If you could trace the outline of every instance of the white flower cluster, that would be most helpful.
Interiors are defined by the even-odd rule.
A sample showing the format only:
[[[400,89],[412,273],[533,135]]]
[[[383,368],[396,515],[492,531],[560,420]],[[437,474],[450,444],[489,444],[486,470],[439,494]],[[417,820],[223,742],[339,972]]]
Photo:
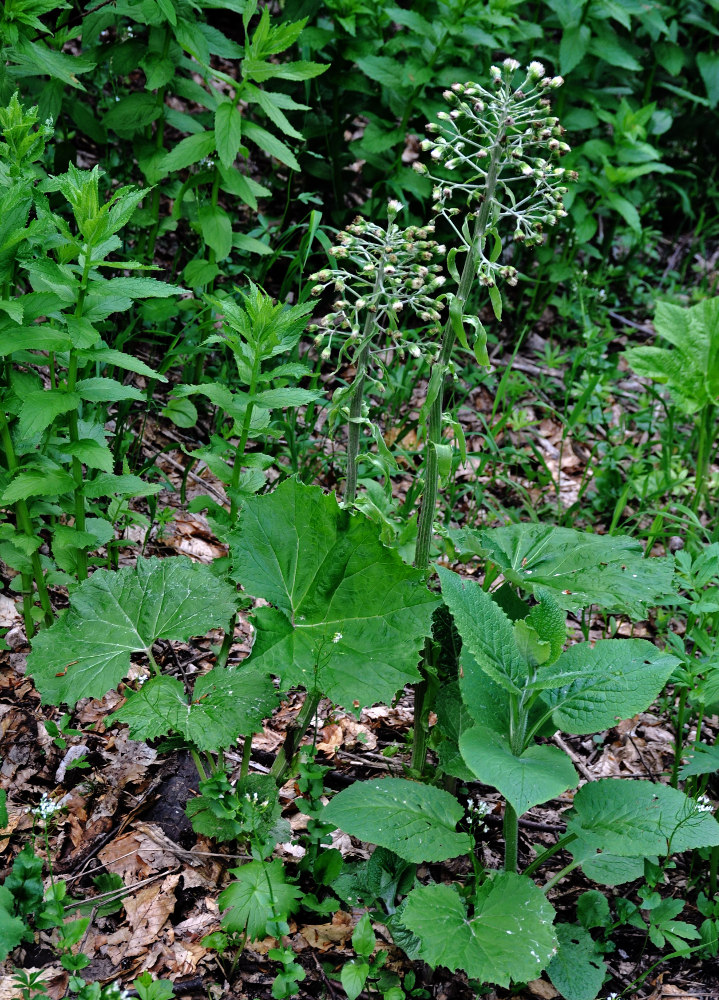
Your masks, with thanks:
[[[479,798],[475,799],[469,797],[467,801],[466,812],[471,824],[477,828],[478,832],[487,832],[487,826],[483,821],[486,816],[490,814],[493,810],[492,804]]]
[[[713,813],[715,809],[715,805],[712,801],[706,794],[701,794],[695,801],[695,807],[698,812],[707,813]]]
[[[45,822],[58,812],[61,808],[59,804],[54,801],[44,792],[37,807],[31,810],[33,816],[37,819]]]
[[[434,225],[402,228],[394,221],[403,207],[399,201],[388,202],[388,221],[386,227],[358,218],[340,234],[330,252],[338,261],[338,268],[320,270],[310,277],[314,281],[313,294],[320,295],[330,286],[337,294],[331,313],[309,329],[317,334],[316,345],[323,343],[327,332],[331,335],[322,353],[323,358],[329,358],[333,338],[340,337],[354,349],[359,350],[370,340],[376,339],[378,329],[385,329],[395,346],[401,345],[402,339],[397,316],[410,311],[424,321],[439,324],[442,305],[437,303],[436,294],[445,281],[438,259],[446,254],[446,248],[432,239]]]
[[[450,179],[434,176],[422,162],[413,164],[416,171],[429,175],[434,182],[434,210],[445,217],[465,246],[469,246],[468,232],[457,227],[452,220],[463,210],[455,203],[462,199],[472,216],[479,211],[488,187],[494,190],[485,231],[509,225],[515,241],[529,245],[543,243],[545,226],[553,226],[566,214],[561,197],[567,190],[562,183],[577,176],[551,161],[569,152],[570,147],[562,140],[563,130],[556,117],[549,114],[549,100],[544,96],[546,91],[562,85],[561,77],[547,77],[540,62],[530,63],[523,83],[516,89],[513,82],[519,63],[507,58],[501,67],[491,67],[492,91],[474,83],[455,84],[443,94],[452,110],[437,114],[438,123],[429,123],[426,130],[434,138],[423,140],[422,147],[436,164],[451,172],[457,171],[459,177]],[[500,278],[516,285],[517,269],[499,262],[491,240],[479,253],[478,276],[483,285],[492,287]]]

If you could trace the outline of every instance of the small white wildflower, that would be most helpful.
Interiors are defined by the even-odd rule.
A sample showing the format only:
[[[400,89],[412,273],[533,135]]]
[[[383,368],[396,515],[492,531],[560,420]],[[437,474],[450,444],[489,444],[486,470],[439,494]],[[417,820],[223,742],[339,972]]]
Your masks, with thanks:
[[[40,802],[37,807],[32,810],[32,813],[35,818],[45,821],[53,816],[60,808],[46,793],[43,793]]]
[[[404,206],[399,200],[393,199],[388,202],[388,211],[394,214],[401,212],[404,208]]]
[[[511,71],[516,71],[520,65],[518,61],[514,59],[510,58],[506,58],[503,62],[504,68]]]
[[[705,794],[701,794],[696,801],[696,811],[712,813],[714,810],[714,805],[710,798]]]
[[[531,62],[527,68],[528,74],[531,78],[537,79],[544,76],[545,70],[543,64],[537,61]]]
[[[336,632],[332,638],[332,642],[335,644],[339,643],[342,639],[344,635],[340,632]]]

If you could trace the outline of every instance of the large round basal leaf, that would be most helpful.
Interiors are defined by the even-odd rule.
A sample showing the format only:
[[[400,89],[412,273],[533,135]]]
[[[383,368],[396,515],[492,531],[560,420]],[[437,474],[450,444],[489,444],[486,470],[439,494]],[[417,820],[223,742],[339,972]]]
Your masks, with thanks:
[[[640,639],[611,639],[597,641],[593,647],[586,643],[579,643],[567,649],[553,665],[538,672],[537,686],[558,689],[544,693],[543,700],[554,709],[552,717],[556,726],[566,732],[577,734],[590,734],[613,726],[618,722],[646,709],[656,698],[679,662],[676,657],[659,650],[648,641]]]
[[[464,645],[473,656],[478,666],[490,676],[493,681],[513,693],[521,692],[526,682],[528,668],[516,645],[512,623],[508,617],[476,581],[463,579],[457,574],[439,566],[438,571],[442,589],[442,595],[453,616]],[[472,710],[465,695],[468,706]]]
[[[270,715],[277,702],[275,690],[269,677],[247,669],[232,671],[216,667],[197,680],[191,699],[186,696],[183,685],[176,679],[168,677],[154,677],[129,697],[125,705],[113,714],[110,719],[129,724],[131,739],[149,740],[172,732],[178,733],[202,751],[214,751],[232,746],[239,735],[248,735],[260,731],[263,720]]]
[[[700,810],[695,802],[682,792],[669,786],[640,780],[604,779],[584,785],[575,795],[572,809],[567,814],[567,832],[577,836],[581,846],[569,845],[570,852],[581,851],[577,856],[585,855],[587,849],[625,857],[663,856],[692,849],[719,845],[719,824],[711,814]]]
[[[520,756],[513,755],[507,740],[500,735],[481,727],[476,727],[463,733],[460,738],[459,745],[465,763],[481,782],[495,787],[520,815],[535,805],[554,799],[569,788],[576,786],[578,777],[572,763],[564,752],[556,747],[544,745],[532,745]]]
[[[552,983],[566,1000],[595,1000],[603,984],[606,971],[606,965],[598,951],[595,943],[588,931],[579,925],[559,924],[555,928],[559,942],[558,953],[552,958],[547,970]]]
[[[269,861],[253,861],[231,871],[234,879],[218,898],[219,908],[223,910],[222,927],[230,932],[239,933],[246,931],[248,940],[262,939],[267,934],[267,923],[276,920],[285,920],[290,913],[297,908],[297,901],[303,894],[299,888],[286,882],[284,869],[280,860]]]
[[[349,708],[391,700],[397,690],[419,678],[417,661],[424,638],[430,635],[432,613],[439,601],[424,584],[424,574],[405,565],[397,553],[379,542],[377,526],[366,517],[340,509],[336,497],[289,479],[272,493],[246,500],[238,529],[230,537],[235,577],[247,592],[268,601],[275,607],[259,609],[255,619],[256,637],[252,653],[253,666],[280,676],[284,685],[297,685],[320,690],[335,702]]]
[[[204,634],[212,628],[225,626],[236,610],[236,594],[233,587],[214,576],[209,567],[193,563],[185,557],[159,558],[139,559],[135,568],[125,567],[116,572],[98,570],[71,595],[70,608],[64,618],[35,638],[28,662],[28,671],[33,677],[44,703],[73,705],[82,697],[101,697],[120,682],[129,670],[131,653],[148,652],[158,638],[181,640]]]
[[[520,523],[477,532],[460,529],[451,533],[452,540],[461,555],[478,555],[491,560],[509,581],[527,591],[533,592],[536,586],[549,587],[560,606],[567,610],[577,610],[594,603],[606,610],[644,618],[648,608],[661,604],[664,598],[673,593],[672,583],[674,563],[672,558],[644,558],[640,543],[630,537],[598,535],[567,528],[533,523]]]
[[[469,835],[455,832],[456,823],[463,817],[463,808],[451,794],[440,789],[399,778],[390,778],[385,780],[357,782],[335,796],[323,812],[323,820],[334,824],[341,830],[366,842],[373,843],[390,850],[406,861],[417,863],[442,861],[465,854],[472,848]]]
[[[422,959],[433,967],[443,966],[451,970],[462,969],[472,978],[506,987],[512,982],[525,982],[536,979],[556,952],[557,940],[552,924],[555,914],[541,889],[528,877],[511,873],[500,873],[479,888],[473,917],[468,918],[465,904],[454,890],[446,885],[424,886],[411,891],[402,915],[402,923],[422,940]]]

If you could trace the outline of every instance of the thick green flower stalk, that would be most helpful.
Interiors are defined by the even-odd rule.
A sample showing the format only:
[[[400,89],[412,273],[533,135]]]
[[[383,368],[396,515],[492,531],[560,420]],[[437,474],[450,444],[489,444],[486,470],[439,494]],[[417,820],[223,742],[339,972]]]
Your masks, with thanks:
[[[435,177],[423,163],[414,168],[434,179],[434,209],[453,230],[457,241],[448,254],[448,266],[459,282],[456,294],[450,297],[450,307],[430,385],[437,388],[428,419],[428,446],[425,452],[424,492],[419,521],[415,566],[428,567],[438,484],[438,447],[442,438],[443,401],[442,382],[450,368],[452,352],[457,337],[466,345],[465,323],[475,328],[474,348],[479,364],[487,364],[486,335],[476,316],[465,316],[466,305],[475,280],[488,289],[497,316],[501,313],[501,297],[497,286],[501,279],[516,285],[518,276],[515,266],[501,261],[504,237],[529,246],[543,243],[546,230],[567,214],[562,206],[563,184],[570,176],[555,160],[569,150],[556,117],[550,116],[546,91],[562,85],[561,77],[547,78],[540,62],[531,63],[519,88],[513,85],[520,64],[509,58],[500,67],[491,67],[491,90],[474,83],[456,84],[443,94],[452,110],[438,113],[438,122],[428,124],[427,131],[434,137],[421,144],[433,162],[456,177]],[[460,252],[465,254],[461,278],[456,271],[455,259]]]
[[[514,84],[520,64],[507,58],[501,67],[491,67],[491,89],[472,83],[455,85],[443,95],[451,108],[426,128],[431,137],[423,142],[423,150],[430,153],[432,163],[444,168],[445,176],[436,176],[421,162],[414,167],[434,180],[434,209],[453,230],[456,240],[447,257],[448,268],[458,284],[456,294],[448,296],[449,314],[431,375],[428,392],[427,444],[424,453],[423,487],[415,559],[417,568],[429,567],[439,478],[444,414],[443,383],[451,369],[453,348],[457,339],[467,348],[466,324],[474,329],[474,352],[479,364],[488,365],[486,334],[477,316],[466,315],[467,302],[476,280],[487,289],[497,318],[501,316],[501,297],[497,282],[517,283],[517,268],[501,260],[505,242],[536,246],[544,241],[546,227],[553,227],[566,213],[562,205],[565,179],[573,179],[555,160],[568,151],[558,119],[550,114],[546,92],[562,85],[561,77],[547,78],[540,62],[531,63],[520,86]],[[420,774],[424,767],[430,703],[428,690],[430,643],[425,656],[425,679],[415,687],[415,723],[412,768]],[[461,277],[454,261],[461,252],[465,254]]]
[[[387,341],[401,351],[407,346],[400,324],[401,318],[411,312],[438,334],[441,305],[436,301],[438,290],[445,281],[440,264],[433,262],[447,250],[431,239],[435,226],[401,228],[395,221],[403,207],[399,201],[389,201],[387,227],[359,218],[339,235],[331,253],[339,263],[336,268],[323,270],[313,275],[313,294],[320,295],[331,285],[338,295],[330,314],[314,327],[318,347],[323,343],[322,358],[330,358],[334,341],[340,341],[339,358],[348,357],[357,369],[352,385],[333,394],[333,410],[346,416],[349,421],[347,475],[344,497],[346,503],[355,502],[361,426],[365,421],[364,389],[369,380],[381,385]],[[408,349],[414,354],[421,350],[411,342]]]

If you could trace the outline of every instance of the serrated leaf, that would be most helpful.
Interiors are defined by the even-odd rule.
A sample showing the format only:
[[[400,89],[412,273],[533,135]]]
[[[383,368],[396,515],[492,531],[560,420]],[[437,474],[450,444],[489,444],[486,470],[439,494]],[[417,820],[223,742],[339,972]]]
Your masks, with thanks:
[[[0,504],[7,505],[35,496],[41,496],[48,497],[60,495],[73,490],[75,486],[73,478],[67,473],[61,470],[44,469],[21,472],[12,479],[0,498]]]
[[[243,123],[243,136],[255,144],[268,155],[274,158],[294,170],[299,170],[300,166],[293,152],[288,146],[265,129],[253,122],[247,121]]]
[[[162,176],[185,169],[212,154],[215,149],[215,137],[213,129],[190,135],[183,139],[163,157],[158,168],[161,172]]]
[[[495,787],[513,807],[519,816],[534,806],[558,797],[563,792],[577,784],[578,777],[572,763],[564,752],[556,747],[545,745],[531,745],[519,756],[513,755],[507,739],[491,730],[475,727],[462,734],[459,745],[465,763],[481,782]]]
[[[258,393],[254,398],[255,405],[263,408],[270,409],[278,407],[294,407],[306,405],[322,398],[324,394],[320,391],[291,387],[286,388],[272,389]]]
[[[95,499],[114,495],[140,497],[154,495],[161,491],[162,487],[159,483],[149,483],[134,475],[130,474],[115,475],[109,473],[98,476],[83,485],[83,495],[89,499]]]
[[[277,701],[273,684],[267,676],[248,670],[231,671],[217,667],[197,679],[191,699],[187,697],[183,685],[172,677],[154,677],[130,696],[125,704],[110,717],[129,725],[131,738],[146,741],[172,732],[180,734],[200,750],[213,752],[232,746],[239,735],[249,735],[261,729],[263,720],[270,715]]]
[[[303,894],[300,889],[286,882],[284,869],[281,861],[277,859],[271,862],[253,861],[239,868],[231,870],[234,880],[220,895],[218,900],[220,908],[225,911],[222,918],[222,927],[234,933],[246,932],[248,940],[257,940],[266,936],[268,922],[285,919],[297,906],[297,902]]]
[[[101,377],[93,377],[78,381],[76,385],[77,392],[82,399],[93,402],[115,402],[128,399],[143,400],[145,397],[141,390],[133,386],[125,385],[114,379]]]
[[[200,208],[198,212],[198,219],[203,239],[208,247],[213,250],[218,260],[223,260],[229,255],[233,241],[232,227],[229,217],[225,211],[218,206],[206,205]]]
[[[221,162],[226,167],[230,167],[237,156],[242,140],[242,120],[239,110],[231,101],[223,101],[218,106],[215,113],[215,139],[217,152]]]
[[[454,796],[440,789],[399,778],[389,778],[377,781],[356,782],[335,796],[323,812],[323,818],[345,832],[362,840],[387,848],[406,861],[417,863],[428,861],[443,861],[466,853],[472,848],[468,834],[455,832],[456,823],[463,817],[463,809]]]
[[[479,887],[473,915],[468,917],[465,902],[447,885],[424,886],[411,891],[401,921],[422,941],[422,959],[433,967],[441,965],[451,970],[462,969],[472,978],[506,987],[513,981],[526,982],[536,978],[552,957],[557,941],[553,927],[554,911],[541,889],[525,876],[509,873],[500,873]]]
[[[587,643],[578,643],[566,650],[553,665],[538,670],[536,687],[555,689],[544,694],[544,700],[553,710],[552,718],[557,727],[569,733],[588,734],[612,727],[619,721],[644,710],[655,700],[679,662],[677,658],[659,650],[646,640],[638,639],[598,640],[593,647]]]
[[[14,896],[6,886],[0,886],[0,961],[4,960],[30,933],[22,917],[14,916]]]
[[[18,431],[21,437],[32,437],[41,433],[52,424],[58,415],[79,409],[81,398],[76,392],[69,393],[58,390],[39,390],[25,395],[19,412]]]
[[[349,707],[390,701],[398,689],[418,678],[417,661],[423,639],[431,633],[431,615],[438,602],[425,585],[423,573],[406,566],[396,552],[380,544],[376,527],[368,518],[341,510],[335,497],[289,479],[270,494],[246,500],[238,529],[229,536],[235,569],[233,575],[248,593],[272,603],[276,608],[259,608],[256,614],[256,639],[251,655],[254,666],[280,676],[284,685],[301,685],[310,690],[317,688],[336,703]]]
[[[523,688],[528,675],[527,665],[520,653],[515,640],[511,622],[501,609],[475,580],[464,580],[456,574],[439,566],[438,571],[442,589],[442,595],[453,616],[465,646],[472,655],[477,664],[498,684],[510,692],[519,693]]]
[[[183,640],[206,633],[211,628],[225,626],[236,609],[236,590],[213,574],[209,567],[192,563],[184,557],[138,559],[136,567],[125,567],[116,572],[100,570],[83,582],[71,596],[70,609],[63,619],[36,636],[28,661],[28,672],[32,674],[45,703],[74,705],[82,697],[101,697],[120,682],[129,670],[131,653],[150,652],[153,643],[160,638]]]
[[[480,555],[492,561],[510,582],[530,592],[539,586],[549,589],[557,602],[564,610],[578,610],[593,603],[607,610],[640,618],[645,616],[649,607],[655,606],[672,593],[673,558],[643,558],[640,542],[624,536],[604,536],[554,526],[531,523],[520,523],[478,532],[461,529],[450,533],[459,554]]]
[[[106,473],[111,473],[114,465],[114,458],[110,449],[97,441],[83,438],[77,441],[69,441],[58,447],[60,453],[76,457],[86,466],[91,469],[98,469]]]
[[[606,973],[606,964],[603,960],[596,944],[586,929],[578,925],[558,924],[555,928],[559,943],[558,952],[552,959],[547,969],[551,982],[566,1000],[595,1000],[603,984]]]
[[[701,811],[696,802],[678,790],[665,785],[639,780],[602,779],[583,786],[574,797],[573,807],[567,814],[567,832],[575,834],[578,840],[569,845],[570,852],[577,857],[584,857],[598,852],[631,858],[658,856],[699,848],[719,845],[719,822],[709,813]]]

